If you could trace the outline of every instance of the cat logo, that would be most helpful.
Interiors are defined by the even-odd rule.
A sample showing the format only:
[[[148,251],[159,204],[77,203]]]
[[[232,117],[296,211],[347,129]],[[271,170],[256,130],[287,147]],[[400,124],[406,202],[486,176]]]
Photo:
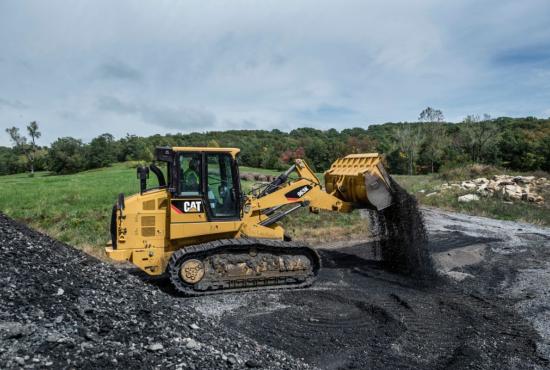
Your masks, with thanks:
[[[184,201],[183,204],[183,212],[186,213],[199,213],[203,210],[201,210],[202,204],[200,200],[196,201]]]

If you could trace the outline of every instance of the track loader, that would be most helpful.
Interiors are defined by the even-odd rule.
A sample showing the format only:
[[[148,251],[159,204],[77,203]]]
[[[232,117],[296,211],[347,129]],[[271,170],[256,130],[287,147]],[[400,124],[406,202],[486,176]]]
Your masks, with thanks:
[[[116,261],[129,261],[149,275],[167,275],[174,288],[183,295],[196,296],[220,292],[307,286],[313,282],[320,268],[320,258],[315,250],[301,243],[292,242],[279,222],[287,215],[303,207],[309,207],[310,212],[317,213],[321,210],[348,212],[360,208],[381,210],[392,205],[392,191],[390,181],[378,154],[355,154],[336,160],[324,174],[324,187],[305,161],[299,159],[287,170],[270,182],[260,185],[245,195],[241,187],[237,157],[240,149],[232,148],[189,147],[160,147],[155,149],[155,160],[165,164],[165,171],[153,164],[148,167],[138,167],[137,174],[140,181],[140,193],[126,197],[120,193],[112,211],[111,226],[111,241],[106,248],[107,256]],[[158,178],[158,187],[147,188],[147,179],[151,171]]]

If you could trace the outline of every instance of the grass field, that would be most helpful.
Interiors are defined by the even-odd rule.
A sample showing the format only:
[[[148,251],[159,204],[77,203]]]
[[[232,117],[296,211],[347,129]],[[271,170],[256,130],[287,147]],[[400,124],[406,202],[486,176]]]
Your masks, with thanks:
[[[88,171],[72,175],[54,176],[44,173],[37,173],[33,178],[25,174],[0,176],[0,211],[56,238],[96,255],[101,254],[102,247],[109,239],[108,225],[111,207],[119,193],[132,194],[139,190],[133,163],[120,163],[108,168]],[[398,182],[411,192],[416,195],[422,204],[501,219],[518,220],[544,225],[550,225],[550,209],[521,202],[507,204],[495,199],[484,199],[483,202],[459,203],[456,200],[458,193],[448,193],[434,197],[425,196],[444,181],[432,176],[395,176]],[[285,228],[296,238],[312,241],[341,240],[350,239],[367,234],[364,223],[357,211],[350,214],[341,214],[322,212],[318,215],[312,215],[305,209],[292,214],[284,220]],[[240,172],[275,174],[275,171],[243,167]],[[248,191],[253,184],[245,181],[243,188]],[[155,186],[155,178],[151,175],[150,186]]]

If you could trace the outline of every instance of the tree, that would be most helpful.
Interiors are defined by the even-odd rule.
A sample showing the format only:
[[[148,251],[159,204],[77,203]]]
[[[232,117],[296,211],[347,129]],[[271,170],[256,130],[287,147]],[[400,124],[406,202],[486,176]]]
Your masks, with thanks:
[[[34,170],[33,161],[34,159],[32,154],[31,147],[27,142],[27,138],[21,135],[18,128],[14,126],[5,130],[9,135],[12,142],[14,146],[14,151],[22,155],[26,158],[27,166],[30,168],[31,176],[34,175]]]
[[[395,129],[394,137],[399,147],[401,152],[407,160],[408,164],[408,171],[409,175],[413,175],[415,161],[424,138],[423,133],[419,125],[414,125],[410,123],[405,123]]]
[[[14,149],[19,152],[25,155],[30,171],[32,177],[34,175],[35,165],[35,161],[37,148],[36,143],[36,139],[40,138],[41,134],[38,129],[38,125],[36,121],[32,121],[27,127],[28,132],[31,139],[31,143],[29,144],[26,137],[20,134],[19,128],[15,127],[7,128],[6,131],[9,135],[14,145]]]
[[[116,151],[114,138],[111,134],[105,133],[93,139],[90,143],[87,149],[87,158],[86,168],[97,168],[104,167],[108,166],[115,161],[116,157]]]
[[[207,147],[219,148],[220,146],[220,145],[217,140],[213,139],[212,139],[208,141]]]
[[[48,166],[51,171],[60,174],[65,174],[78,172],[85,169],[86,163],[85,155],[86,155],[82,141],[71,137],[58,138],[52,145],[48,153]]]
[[[444,124],[444,116],[441,110],[430,108],[432,107],[428,107],[420,113],[418,120],[424,123],[423,126],[426,138],[425,143],[425,153],[431,164],[431,172],[434,173],[434,163],[440,160],[444,153],[444,149],[447,144],[447,135],[446,128]]]
[[[146,139],[135,135],[126,134],[128,135],[125,138],[121,140],[122,149],[121,156],[121,161],[151,161],[153,158],[153,154],[151,149],[150,149]]]
[[[36,156],[36,152],[37,148],[36,143],[36,139],[40,138],[41,137],[41,133],[39,130],[38,125],[36,121],[32,121],[27,127],[27,130],[31,139],[31,143],[30,154],[31,152],[30,160],[31,174],[34,175],[34,164]]]
[[[499,133],[498,127],[491,119],[490,115],[484,114],[482,120],[479,115],[469,115],[463,120],[463,124],[461,127],[460,137],[462,144],[469,153],[470,157],[473,162],[482,162],[485,158],[487,148],[498,141]]]

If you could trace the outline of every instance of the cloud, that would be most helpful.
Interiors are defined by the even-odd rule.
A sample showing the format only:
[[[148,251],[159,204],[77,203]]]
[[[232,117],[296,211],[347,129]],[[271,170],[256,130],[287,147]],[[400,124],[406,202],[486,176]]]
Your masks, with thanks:
[[[97,99],[97,106],[99,110],[123,114],[129,114],[138,113],[139,109],[136,105],[121,101],[121,100],[115,97],[109,96],[102,96]]]
[[[97,105],[100,110],[121,114],[135,115],[144,121],[159,126],[170,129],[175,129],[183,131],[191,129],[198,131],[202,131],[213,128],[216,122],[216,116],[212,113],[204,109],[183,107],[173,107],[158,105],[129,103],[112,96],[103,96],[98,99]]]
[[[550,44],[546,45],[537,45],[505,50],[496,54],[493,59],[496,65],[514,65],[537,64],[544,64],[548,65],[550,61]]]
[[[357,116],[359,112],[355,110],[343,106],[339,106],[328,104],[322,104],[312,109],[300,110],[296,111],[296,116],[298,119],[310,121],[329,120],[347,119],[353,116]]]
[[[17,110],[22,110],[30,108],[25,104],[18,100],[12,100],[12,101],[1,98],[0,99],[0,110],[2,107],[6,107]]]
[[[124,63],[117,61],[112,61],[112,62],[101,64],[97,69],[95,74],[99,79],[114,80],[119,80],[138,81],[142,79],[142,74],[136,69]]]

